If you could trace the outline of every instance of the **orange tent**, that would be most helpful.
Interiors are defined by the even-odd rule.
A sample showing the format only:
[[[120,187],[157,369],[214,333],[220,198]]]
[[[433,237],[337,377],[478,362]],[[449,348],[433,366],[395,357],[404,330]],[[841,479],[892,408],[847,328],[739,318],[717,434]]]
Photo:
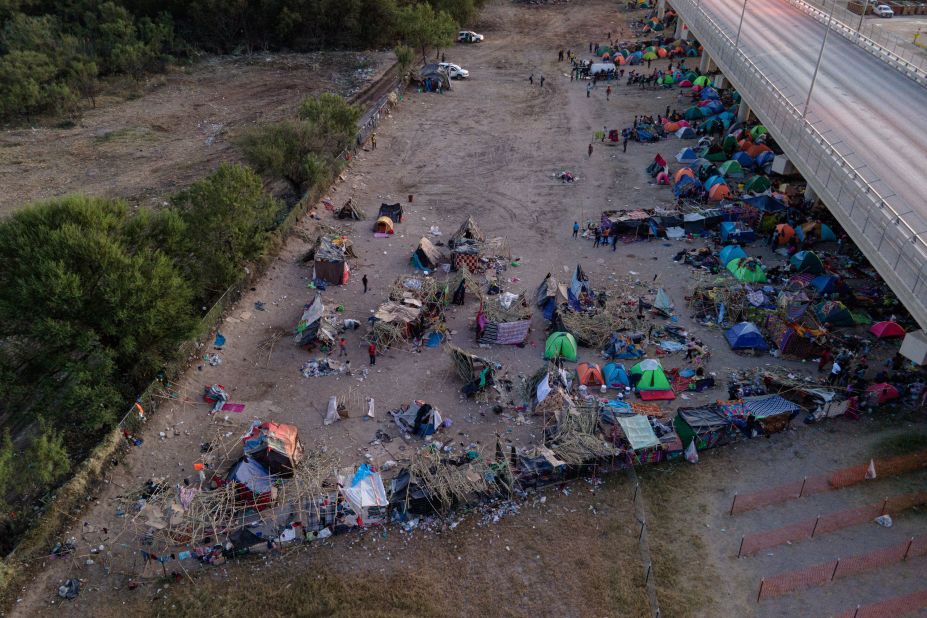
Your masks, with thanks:
[[[762,153],[768,151],[772,151],[772,149],[764,144],[749,144],[748,148],[744,148],[745,152],[751,157],[755,159],[757,157]]]
[[[777,242],[779,246],[786,245],[789,241],[796,233],[793,227],[787,224],[778,224],[775,228],[775,232],[778,233],[778,238]]]
[[[668,133],[674,133],[680,129],[681,125],[676,122],[666,122],[664,125],[664,130]]]
[[[577,364],[577,374],[580,384],[590,387],[599,387],[605,384],[605,382],[600,368],[598,364],[590,364],[585,362]]]
[[[729,187],[725,184],[717,184],[710,189],[709,194],[709,199],[712,201],[720,201],[730,196],[730,191]]]
[[[665,58],[668,54],[667,49],[661,47],[657,49],[657,54],[659,58]]]
[[[614,62],[617,65],[623,65],[626,63],[626,59],[619,53],[615,55]]]
[[[602,59],[605,60],[609,60],[610,58],[610,54],[607,52],[606,52],[602,54]]]
[[[674,178],[674,182],[678,183],[681,179],[681,178],[686,176],[690,177],[694,179],[696,178],[695,174],[691,168],[682,168],[676,172]]]

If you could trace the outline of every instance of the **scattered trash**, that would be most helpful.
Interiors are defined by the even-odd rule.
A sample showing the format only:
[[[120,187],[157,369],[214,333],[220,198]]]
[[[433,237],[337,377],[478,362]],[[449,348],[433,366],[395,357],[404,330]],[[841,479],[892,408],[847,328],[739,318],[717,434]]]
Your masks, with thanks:
[[[69,600],[73,600],[79,595],[80,589],[80,583],[78,579],[74,578],[70,578],[65,581],[65,583],[59,587],[58,592],[59,597]]]
[[[882,515],[874,519],[874,521],[881,526],[888,528],[893,527],[893,521],[890,515]]]

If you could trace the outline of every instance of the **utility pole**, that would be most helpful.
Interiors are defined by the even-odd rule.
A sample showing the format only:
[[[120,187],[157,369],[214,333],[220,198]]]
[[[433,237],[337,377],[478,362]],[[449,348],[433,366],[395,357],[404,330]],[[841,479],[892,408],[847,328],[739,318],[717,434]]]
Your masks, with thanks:
[[[833,0],[833,2],[829,16],[825,26],[825,31],[821,46],[817,60],[806,100],[802,114],[802,119],[805,118],[809,107],[813,91],[826,43],[829,33],[834,10],[836,6],[836,0]]]
[[[742,11],[740,18],[739,24],[735,41],[735,50],[738,48],[739,42],[747,4],[748,0],[744,0]]]
[[[865,0],[862,11],[860,17],[857,32],[860,33],[864,17],[868,9],[869,4],[869,0]]]

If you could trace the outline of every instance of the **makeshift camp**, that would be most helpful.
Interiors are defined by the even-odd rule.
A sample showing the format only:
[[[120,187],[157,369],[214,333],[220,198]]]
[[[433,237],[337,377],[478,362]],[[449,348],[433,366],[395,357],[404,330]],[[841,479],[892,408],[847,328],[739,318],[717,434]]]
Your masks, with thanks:
[[[394,224],[392,219],[387,216],[380,216],[376,221],[374,227],[374,233],[384,235],[394,234]]]
[[[571,334],[564,332],[555,332],[548,337],[545,344],[544,358],[548,360],[553,360],[557,358],[561,358],[568,361],[576,361],[577,357],[577,345],[575,339]]]
[[[659,361],[655,359],[646,359],[633,366],[630,372],[630,379],[638,396],[646,401],[655,400],[675,400],[675,395]]]
[[[814,252],[808,251],[799,251],[790,258],[790,263],[799,273],[823,274],[825,270],[823,264],[818,256]]]
[[[496,254],[502,254],[498,251],[492,252],[488,250],[490,245],[502,247],[502,239],[494,239],[495,245],[488,243],[482,232],[472,217],[468,216],[458,229],[451,237],[448,242],[452,255],[452,266],[455,271],[465,267],[469,272],[477,272],[480,268],[480,259],[488,252]]]
[[[675,306],[664,288],[659,288],[656,294],[653,306],[655,310],[668,317],[674,312]]]
[[[774,234],[776,238],[776,242],[777,246],[783,246],[787,245],[789,241],[795,234],[794,228],[790,225],[784,223],[776,225],[774,229]]]
[[[441,414],[436,408],[422,400],[414,400],[408,405],[389,412],[399,428],[405,433],[412,434],[422,438],[432,435],[439,429],[443,421]]]
[[[465,385],[462,389],[462,393],[469,396],[475,394],[492,385],[494,381],[494,375],[497,368],[502,366],[487,359],[465,351],[458,347],[447,343],[447,349],[452,358],[459,377],[463,380]]]
[[[750,349],[760,351],[764,351],[768,350],[768,345],[758,327],[754,324],[750,322],[739,322],[725,332],[725,337],[732,350],[743,350]]]
[[[630,379],[623,365],[614,363],[607,363],[602,370],[602,374],[605,385],[610,388],[622,389],[630,386]]]
[[[756,236],[752,228],[740,221],[727,221],[720,224],[721,241],[727,243],[734,243],[747,244],[756,240]]]
[[[837,239],[835,234],[829,225],[818,222],[806,222],[798,227],[796,230],[799,240],[803,242],[826,241],[836,241]]]
[[[445,261],[445,257],[435,245],[426,237],[422,237],[420,240],[416,249],[411,256],[411,263],[416,269],[433,271],[437,268],[439,264]]]
[[[337,475],[337,482],[341,493],[357,519],[357,525],[362,525],[374,523],[386,523],[386,510],[389,504],[385,488],[380,474],[372,469],[367,463],[361,465],[356,469],[349,469]]]
[[[747,258],[748,254],[738,245],[729,245],[722,248],[719,253],[720,263],[726,267],[732,260]]]
[[[325,316],[325,308],[321,299],[321,293],[317,292],[312,302],[304,306],[304,311],[294,331],[294,341],[301,346],[307,346],[318,340],[325,345],[333,346],[337,329],[330,319]]]
[[[244,453],[267,469],[272,475],[291,476],[295,467],[302,460],[304,453],[298,434],[298,428],[292,425],[269,422],[261,423],[255,421],[243,440]]]
[[[578,364],[576,371],[579,384],[592,388],[598,388],[606,384],[601,369],[598,364],[591,364],[583,362]]]
[[[504,292],[498,295],[482,299],[476,318],[477,340],[481,344],[515,345],[520,344],[526,340],[529,331],[532,311],[523,292],[519,294]]]
[[[313,267],[313,278],[335,285],[342,285],[348,282],[350,274],[350,270],[347,260],[349,256],[354,257],[351,248],[351,242],[346,236],[336,236],[326,235],[320,237],[315,249]]]
[[[733,441],[740,435],[730,418],[721,411],[718,405],[707,405],[702,407],[694,408],[687,407],[679,408],[673,422],[673,426],[685,449],[694,441],[698,451],[713,448]]]
[[[569,288],[558,282],[549,272],[536,291],[536,303],[537,307],[541,308],[545,319],[551,320],[558,306],[568,302]]]
[[[619,416],[617,420],[625,437],[629,443],[632,449],[636,451],[655,447],[660,445],[660,440],[655,433],[647,417],[642,415],[635,414],[628,416]]]
[[[738,258],[730,261],[727,265],[727,269],[740,281],[751,283],[757,283],[766,282],[767,278],[765,268],[756,258],[747,257],[745,258]]]
[[[448,72],[439,65],[433,63],[422,66],[418,71],[413,73],[412,80],[418,83],[425,92],[436,92],[442,90],[452,90],[451,81]]]
[[[895,322],[889,321],[884,321],[873,324],[868,331],[878,338],[885,338],[904,337],[906,333],[905,329]]]

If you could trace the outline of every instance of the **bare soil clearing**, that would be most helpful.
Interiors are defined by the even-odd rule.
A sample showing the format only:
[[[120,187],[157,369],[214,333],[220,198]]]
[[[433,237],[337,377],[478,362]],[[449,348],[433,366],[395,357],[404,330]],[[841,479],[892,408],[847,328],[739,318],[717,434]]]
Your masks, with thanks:
[[[240,158],[229,137],[255,123],[278,120],[292,115],[301,98],[330,90],[348,97],[388,64],[389,53],[326,52],[310,54],[284,54],[210,58],[191,67],[174,69],[165,76],[154,76],[138,99],[116,102],[100,100],[96,109],[88,110],[73,128],[38,127],[0,132],[0,217],[28,203],[70,193],[126,198],[138,205],[156,207],[169,195],[208,173],[223,162]]]
[[[422,442],[403,439],[385,412],[418,397],[430,401],[455,423],[445,434],[459,447],[473,441],[491,449],[497,437],[518,447],[537,443],[542,427],[537,417],[520,424],[510,408],[500,414],[461,397],[449,357],[441,349],[391,350],[369,368],[361,333],[347,334],[354,376],[303,378],[298,369],[311,357],[284,336],[269,353],[261,345],[273,332],[291,331],[315,290],[307,290],[312,268],[301,262],[316,222],[306,217],[260,283],[243,298],[222,327],[227,343],[216,368],[199,360],[175,387],[178,397],[163,404],[144,432],[144,445],[133,449],[71,533],[80,540],[81,559],[51,563],[23,594],[15,615],[50,615],[60,611],[55,592],[64,577],[82,577],[85,591],[66,610],[75,615],[138,613],[253,613],[255,600],[273,613],[272,593],[287,597],[278,610],[285,614],[290,590],[319,575],[335,589],[319,609],[361,590],[371,609],[351,615],[642,616],[649,612],[643,592],[635,524],[626,483],[610,478],[595,496],[582,480],[571,487],[572,494],[530,503],[495,526],[478,527],[479,515],[440,535],[414,533],[410,542],[394,527],[334,538],[328,547],[311,546],[294,559],[230,564],[206,571],[196,583],[172,584],[166,600],[149,607],[161,584],[149,581],[133,592],[126,588],[137,547],[133,538],[117,535],[124,525],[116,515],[112,498],[152,477],[189,478],[201,444],[217,430],[200,397],[204,386],[218,382],[228,387],[233,401],[246,404],[245,414],[229,414],[222,431],[240,432],[253,416],[297,424],[306,448],[326,448],[339,453],[345,465],[406,459]],[[678,141],[615,148],[596,142],[592,156],[586,154],[594,131],[630,125],[634,116],[686,106],[673,91],[641,90],[618,85],[607,103],[602,85],[587,98],[584,83],[570,82],[567,65],[556,62],[558,48],[582,50],[609,31],[619,32],[627,15],[605,0],[533,8],[501,0],[488,7],[475,29],[487,35],[484,43],[447,49],[447,59],[469,69],[471,77],[443,95],[410,92],[377,131],[378,148],[360,153],[330,196],[338,206],[350,197],[371,215],[382,202],[404,201],[407,215],[391,239],[372,238],[371,220],[350,224],[357,260],[348,286],[330,288],[322,295],[327,305],[344,305],[345,316],[365,321],[397,276],[413,272],[408,260],[420,237],[437,225],[445,238],[470,214],[488,236],[505,236],[522,265],[504,272],[504,288],[532,292],[548,271],[564,279],[581,262],[595,287],[633,273],[645,291],[656,277],[679,307],[680,323],[706,341],[713,351],[708,366],[723,384],[729,370],[775,362],[801,370],[802,364],[732,354],[718,332],[690,321],[683,303],[692,286],[692,270],[670,260],[685,244],[660,242],[619,245],[615,252],[570,237],[573,220],[597,219],[603,209],[670,205],[671,190],[653,185],[643,170],[658,151],[668,158],[682,146]],[[700,467],[677,464],[652,471],[643,480],[651,521],[651,545],[665,616],[752,615],[755,573],[780,567],[779,563],[730,561],[733,531],[753,524],[743,515],[731,529],[722,521],[733,487],[759,487],[859,461],[866,449],[865,434],[880,425],[837,421],[710,453]],[[535,314],[527,346],[478,349],[472,339],[477,303],[470,295],[465,306],[449,310],[450,342],[501,361],[510,377],[533,373],[540,365],[546,324]],[[376,399],[377,419],[349,418],[328,427],[321,422],[328,397],[352,389]],[[82,561],[90,546],[105,543],[112,575]],[[675,401],[672,407],[725,398],[723,389]],[[788,523],[794,515],[786,507],[763,523]],[[574,172],[579,180],[565,185],[553,176],[562,169]],[[394,437],[388,444],[371,444],[378,429]],[[686,364],[679,353],[662,361],[667,368]],[[598,351],[582,349],[579,360],[598,360]],[[366,273],[371,289],[364,295],[359,279]],[[750,251],[778,264],[763,247]],[[319,207],[321,220],[333,225],[331,214]],[[83,521],[97,531],[82,536]]]

